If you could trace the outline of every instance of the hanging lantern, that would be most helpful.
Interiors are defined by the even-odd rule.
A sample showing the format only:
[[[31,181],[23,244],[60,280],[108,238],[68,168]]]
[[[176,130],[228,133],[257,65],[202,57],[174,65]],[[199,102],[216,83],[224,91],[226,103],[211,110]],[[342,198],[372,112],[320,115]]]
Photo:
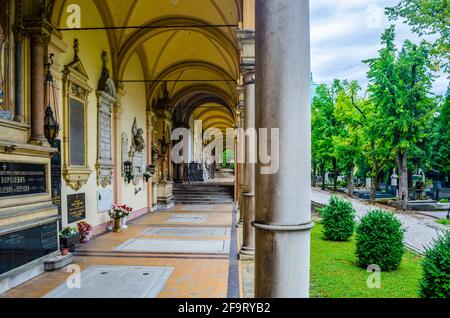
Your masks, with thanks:
[[[60,126],[58,122],[58,109],[57,105],[56,92],[54,84],[53,77],[51,73],[51,67],[53,64],[53,54],[49,54],[48,60],[46,64],[47,68],[46,82],[47,106],[45,111],[44,124],[44,132],[47,139],[51,144],[58,136],[60,130]],[[53,106],[55,111],[53,111],[52,106],[52,98],[53,100]]]

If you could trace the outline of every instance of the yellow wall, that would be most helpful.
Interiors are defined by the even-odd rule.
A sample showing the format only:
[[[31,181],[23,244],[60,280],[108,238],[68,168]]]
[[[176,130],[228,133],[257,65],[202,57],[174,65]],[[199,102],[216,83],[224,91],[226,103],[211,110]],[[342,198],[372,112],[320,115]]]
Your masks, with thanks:
[[[132,138],[132,127],[135,117],[137,120],[137,126],[147,132],[146,96],[145,89],[145,84],[141,83],[124,83],[124,89],[126,94],[122,99],[123,114],[121,124],[122,122],[121,132],[126,132],[129,142],[129,147],[131,146]],[[122,203],[129,205],[135,210],[139,210],[148,207],[147,188],[147,183],[142,181],[136,186],[123,181],[122,182]],[[132,80],[137,79],[143,79],[143,71],[139,60],[136,55],[133,55],[128,64],[124,77],[126,79]],[[142,190],[135,196],[135,188],[141,188]],[[148,147],[147,136],[146,132],[144,136],[146,147]],[[146,148],[143,152],[144,159],[146,159]]]
[[[87,222],[95,226],[110,221],[108,213],[97,213],[97,191],[104,188],[97,185],[96,165],[97,161],[97,111],[97,102],[96,89],[101,75],[102,67],[101,55],[103,51],[111,52],[106,31],[98,30],[94,31],[64,31],[62,40],[67,44],[68,50],[59,57],[59,63],[62,71],[63,67],[73,61],[73,43],[75,38],[79,39],[80,47],[79,56],[89,77],[88,85],[95,90],[89,96],[87,111],[87,121],[88,133],[87,137],[88,149],[88,165],[93,172],[90,176],[88,183],[77,192],[68,187],[63,179],[62,184],[62,193],[63,225],[67,225],[67,195],[78,193],[86,193]],[[146,130],[146,97],[144,84],[126,84],[124,88],[126,94],[122,99],[123,114],[121,132],[126,132],[129,140],[129,147],[131,144],[131,129],[135,116],[138,121],[138,127]],[[141,181],[138,186],[130,185],[122,180],[122,203],[130,205],[136,211],[147,207],[147,184]],[[91,25],[101,25],[102,21],[97,9],[91,0],[78,0],[70,2],[81,6],[81,18],[82,24]],[[126,71],[127,76],[136,79],[143,78],[142,68],[137,58],[133,57],[130,61],[129,66]],[[120,139],[115,155],[121,155]],[[139,194],[135,196],[135,188],[143,188]],[[67,13],[61,18],[61,23],[65,24]],[[112,70],[110,55],[108,68]],[[61,99],[59,105],[63,104]],[[112,185],[108,188],[112,190]]]

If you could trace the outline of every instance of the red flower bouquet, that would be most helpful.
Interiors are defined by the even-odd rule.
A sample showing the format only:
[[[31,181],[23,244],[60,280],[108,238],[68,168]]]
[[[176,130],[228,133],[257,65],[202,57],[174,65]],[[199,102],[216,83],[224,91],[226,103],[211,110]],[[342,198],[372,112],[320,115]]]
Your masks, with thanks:
[[[82,243],[86,243],[89,241],[89,237],[93,228],[92,225],[88,224],[89,223],[82,221],[84,222],[81,222],[77,223],[78,232],[80,237],[80,242]]]

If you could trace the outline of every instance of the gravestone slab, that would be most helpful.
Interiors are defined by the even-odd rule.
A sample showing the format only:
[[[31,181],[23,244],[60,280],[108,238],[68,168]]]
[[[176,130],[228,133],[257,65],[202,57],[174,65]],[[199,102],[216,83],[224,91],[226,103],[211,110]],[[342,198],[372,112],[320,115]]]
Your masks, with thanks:
[[[214,205],[186,205],[180,210],[185,211],[213,211],[214,209]]]
[[[172,216],[167,219],[165,223],[202,223],[207,221],[208,217],[207,215],[203,215],[185,214],[173,214]]]
[[[231,229],[227,228],[150,228],[145,230],[140,234],[150,236],[186,236],[190,237],[203,236],[230,236]]]
[[[230,242],[227,240],[173,240],[151,239],[131,239],[114,249],[114,251],[125,252],[135,252],[158,253],[173,253],[200,254],[207,253],[228,254],[230,251]]]
[[[64,283],[48,294],[42,298],[133,298],[156,298],[164,287],[174,268],[165,267],[111,266],[92,266],[81,273],[81,288],[75,288],[71,289]]]

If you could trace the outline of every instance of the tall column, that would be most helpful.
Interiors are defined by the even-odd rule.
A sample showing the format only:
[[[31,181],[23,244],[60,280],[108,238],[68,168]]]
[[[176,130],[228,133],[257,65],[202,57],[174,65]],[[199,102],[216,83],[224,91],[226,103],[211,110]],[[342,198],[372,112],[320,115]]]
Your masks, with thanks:
[[[34,31],[30,33],[31,76],[30,80],[31,88],[31,135],[30,142],[39,145],[48,145],[48,144],[44,131],[45,103],[44,99],[45,93],[45,72],[44,68],[45,54],[45,47],[48,42],[48,36],[41,31]]]
[[[238,227],[241,227],[243,224],[243,215],[244,211],[243,204],[244,180],[245,172],[244,165],[242,161],[243,160],[245,160],[245,155],[242,155],[240,157],[241,162],[239,162],[239,177],[238,196],[239,210],[239,214]],[[243,130],[245,130],[244,116],[245,116],[245,110],[243,107],[240,112],[240,120],[241,126],[239,127]],[[244,140],[240,140],[240,142],[238,142],[239,150],[237,151],[241,154],[244,154],[245,152],[242,146],[243,146]]]
[[[114,164],[115,165],[114,172],[114,200],[116,204],[121,204],[122,196],[122,161],[127,158],[122,158],[122,118],[123,110],[121,102],[122,99],[125,95],[122,84],[120,84],[122,87],[118,87],[117,92],[117,100],[113,110],[114,142],[115,147]]]
[[[255,231],[252,223],[255,217],[255,171],[256,167],[255,163],[256,145],[256,135],[252,135],[252,132],[255,128],[255,72],[253,68],[244,72],[245,99],[245,126],[248,134],[248,139],[245,143],[244,185],[242,197],[243,203],[243,243],[239,253],[241,259],[253,259],[255,252]]]
[[[311,221],[311,181],[310,176],[311,166],[311,134],[309,90],[310,64],[309,6],[309,0],[257,0],[256,5],[256,128],[267,128],[270,137],[271,129],[279,129],[279,171],[272,174],[262,174],[262,168],[267,166],[258,161],[256,180],[256,220],[254,224],[256,231],[255,291],[255,297],[260,298],[274,297],[305,298],[309,297],[310,245],[310,230],[313,225]]]
[[[23,40],[24,36],[23,23],[23,0],[19,0],[15,2],[16,6],[15,11],[15,25],[14,30],[15,50],[14,54],[15,64],[15,102],[14,121],[21,123],[24,121],[23,114],[23,101],[22,97],[23,93],[22,77],[23,67],[23,63],[22,59],[23,55]]]
[[[147,148],[146,146],[147,152],[147,165],[149,166],[153,164],[152,150],[153,138],[153,129],[154,131],[153,122],[154,113],[150,111],[147,111]],[[153,206],[153,177],[152,177],[147,184],[147,194],[148,206],[148,210],[151,211]]]

